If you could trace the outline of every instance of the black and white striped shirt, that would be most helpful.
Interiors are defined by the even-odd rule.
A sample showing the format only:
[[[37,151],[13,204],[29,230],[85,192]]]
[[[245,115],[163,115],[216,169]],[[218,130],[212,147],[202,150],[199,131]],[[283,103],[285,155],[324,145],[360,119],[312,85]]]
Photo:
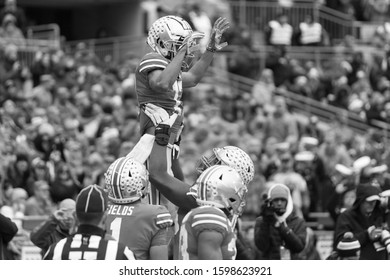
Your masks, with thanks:
[[[129,260],[135,259],[132,251],[122,244],[114,240],[109,240],[104,238],[104,230],[95,226],[87,225],[80,225],[77,233],[54,244],[48,250],[43,259],[46,260]]]

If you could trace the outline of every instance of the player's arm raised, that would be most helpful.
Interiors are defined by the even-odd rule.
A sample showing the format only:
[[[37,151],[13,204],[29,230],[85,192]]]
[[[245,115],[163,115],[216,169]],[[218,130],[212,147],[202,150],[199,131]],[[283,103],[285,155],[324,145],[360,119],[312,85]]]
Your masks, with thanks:
[[[188,210],[192,209],[198,206],[194,197],[187,194],[189,190],[190,186],[168,174],[167,167],[167,158],[171,155],[171,151],[167,147],[169,136],[170,125],[165,124],[161,124],[156,127],[155,136],[156,137],[150,157],[150,167],[149,165],[150,179],[151,183],[156,186],[159,191],[169,200],[178,207]]]
[[[220,42],[223,34],[230,26],[226,18],[220,17],[215,21],[210,38],[206,50],[201,57],[187,72],[183,72],[182,76],[183,82],[183,87],[187,88],[196,86],[204,75],[207,69],[211,63],[213,59],[215,52],[220,50],[228,45],[227,41],[223,43]]]
[[[181,70],[182,64],[187,51],[185,47],[182,47],[177,54],[167,66],[164,70],[159,70],[159,69],[152,71],[148,74],[149,84],[152,89],[158,92],[164,92],[173,91],[172,87],[176,80]]]

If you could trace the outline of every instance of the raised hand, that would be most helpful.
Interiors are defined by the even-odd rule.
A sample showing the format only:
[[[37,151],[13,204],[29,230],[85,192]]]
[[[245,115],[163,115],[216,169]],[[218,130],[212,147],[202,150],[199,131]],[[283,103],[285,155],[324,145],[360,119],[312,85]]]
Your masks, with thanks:
[[[204,37],[204,33],[195,31],[186,37],[184,39],[181,46],[180,45],[179,51],[185,49],[186,55],[192,54],[193,53],[199,49],[199,40],[203,38]]]
[[[215,22],[212,31],[209,42],[206,49],[211,52],[219,51],[220,50],[227,46],[228,44],[227,42],[221,43],[220,42],[223,34],[229,27],[230,29],[230,25],[226,18],[219,17]]]

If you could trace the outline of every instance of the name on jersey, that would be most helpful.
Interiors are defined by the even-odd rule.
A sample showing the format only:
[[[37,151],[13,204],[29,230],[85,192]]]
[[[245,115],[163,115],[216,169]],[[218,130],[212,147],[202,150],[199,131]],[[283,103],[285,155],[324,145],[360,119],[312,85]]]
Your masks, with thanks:
[[[134,206],[116,205],[109,205],[109,207],[108,214],[115,215],[125,215],[129,216],[133,214],[133,212]]]

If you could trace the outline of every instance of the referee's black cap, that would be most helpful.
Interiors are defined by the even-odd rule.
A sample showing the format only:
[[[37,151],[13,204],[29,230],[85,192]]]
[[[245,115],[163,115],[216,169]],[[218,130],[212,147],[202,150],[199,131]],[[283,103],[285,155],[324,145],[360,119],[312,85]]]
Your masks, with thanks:
[[[76,212],[81,213],[104,213],[107,208],[108,204],[108,197],[106,193],[102,188],[95,184],[88,186],[80,191],[77,197],[76,202]]]

